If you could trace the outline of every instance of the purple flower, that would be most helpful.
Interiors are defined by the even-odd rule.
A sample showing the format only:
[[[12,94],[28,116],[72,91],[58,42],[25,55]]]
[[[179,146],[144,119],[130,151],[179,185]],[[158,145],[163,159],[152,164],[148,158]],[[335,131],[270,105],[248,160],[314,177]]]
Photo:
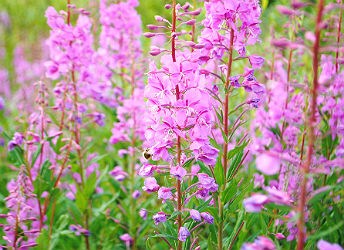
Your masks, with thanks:
[[[244,206],[247,212],[260,212],[263,207],[268,201],[268,197],[264,195],[259,194],[255,194],[250,197],[245,199],[244,200]]]
[[[190,236],[190,232],[189,231],[186,227],[180,227],[178,235],[178,239],[181,241],[185,242],[188,237]]]
[[[254,55],[250,55],[252,56],[249,56],[249,60],[253,69],[257,69],[262,67],[264,63],[264,58],[259,56]]]
[[[121,234],[120,239],[125,242],[125,244],[130,246],[130,244],[131,244],[133,240],[131,236],[127,233],[122,235]]]
[[[237,88],[241,86],[240,85],[239,80],[241,76],[239,75],[235,76],[230,77],[230,81],[231,85]]]
[[[200,212],[196,210],[192,209],[190,211],[190,215],[192,219],[196,221],[200,221],[202,220]]]
[[[128,175],[129,174],[125,172],[122,168],[123,167],[117,166],[111,171],[110,170],[110,175],[111,175],[118,181],[123,181]]]
[[[141,192],[139,190],[135,190],[132,194],[132,196],[134,199],[138,199],[141,195]]]
[[[272,240],[263,236],[259,236],[253,243],[246,243],[242,246],[241,250],[276,250],[276,248]]]
[[[159,212],[153,216],[153,218],[155,225],[157,225],[162,222],[162,223],[165,222],[166,222],[167,218],[166,214],[163,212]]]
[[[205,222],[209,224],[213,224],[214,222],[214,217],[207,212],[203,212],[202,211],[201,216],[204,220]]]
[[[0,95],[0,110],[3,110],[5,106],[5,104],[4,100]]]
[[[69,229],[75,233],[75,235],[79,236],[79,235],[83,234],[81,235],[89,236],[90,234],[90,232],[82,227],[81,225],[75,225],[73,224],[69,226]]]
[[[187,174],[187,172],[183,167],[177,166],[175,167],[171,167],[170,172],[171,175],[175,177],[179,180],[181,181],[183,177]]]
[[[218,185],[216,183],[214,178],[208,176],[208,175],[204,173],[201,173],[197,174],[199,181],[199,187],[204,189],[210,192],[216,192],[218,188]]]
[[[156,168],[157,167],[151,164],[144,164],[139,170],[138,174],[143,177],[147,177],[152,176]]]
[[[6,185],[9,192],[8,197],[4,200],[8,209],[7,214],[1,216],[1,218],[7,218],[7,224],[0,225],[3,229],[5,236],[2,237],[6,240],[9,246],[18,249],[24,245],[34,243],[39,234],[40,230],[39,220],[40,214],[36,197],[33,193],[33,187],[28,176],[26,176],[23,169],[21,169],[16,180],[12,180]],[[14,241],[18,236],[20,240]]]
[[[142,189],[147,192],[149,192],[149,193],[158,191],[160,187],[157,182],[155,178],[153,177],[149,177],[145,179],[144,183],[144,187]]]
[[[266,187],[265,189],[268,193],[268,198],[269,202],[273,202],[274,203],[284,205],[290,205],[292,200],[291,201],[290,195],[286,192],[276,189],[277,188]]]
[[[147,210],[142,208],[141,210],[140,208],[139,214],[142,219],[145,220],[147,219]]]
[[[47,70],[46,73],[46,77],[50,79],[55,80],[59,78],[60,77],[59,66],[58,64],[52,61],[48,61],[44,63],[44,67],[45,66]]]
[[[317,248],[320,250],[343,250],[343,249],[340,245],[336,244],[333,244],[321,239],[317,244]]]
[[[161,186],[158,192],[158,198],[161,199],[165,200],[173,198],[172,197],[172,193],[170,188],[162,187]]]
[[[24,136],[20,133],[16,132],[14,135],[14,136],[10,142],[8,144],[8,149],[9,151],[13,150],[16,146],[20,146],[23,142],[24,140]]]

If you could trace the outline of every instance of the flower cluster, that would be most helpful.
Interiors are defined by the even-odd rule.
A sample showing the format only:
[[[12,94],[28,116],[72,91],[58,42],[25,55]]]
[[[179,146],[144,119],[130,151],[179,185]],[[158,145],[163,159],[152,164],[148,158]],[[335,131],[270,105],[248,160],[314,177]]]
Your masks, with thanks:
[[[32,183],[28,176],[23,171],[22,167],[16,180],[9,182],[7,187],[10,195],[6,199],[6,205],[9,210],[7,214],[0,215],[7,219],[7,224],[2,226],[5,233],[4,239],[7,241],[8,245],[16,249],[28,249],[37,245],[36,240],[40,231],[40,219],[39,221],[40,213],[37,203],[37,199],[33,192],[33,188]]]

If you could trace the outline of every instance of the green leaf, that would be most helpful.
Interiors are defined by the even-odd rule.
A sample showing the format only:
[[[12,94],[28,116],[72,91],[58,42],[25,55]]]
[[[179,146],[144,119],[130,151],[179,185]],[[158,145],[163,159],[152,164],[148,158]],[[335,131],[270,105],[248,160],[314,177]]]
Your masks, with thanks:
[[[242,150],[237,153],[232,161],[230,168],[228,172],[227,179],[231,179],[233,175],[234,175],[236,171],[235,171],[239,165],[242,159],[244,154],[243,151],[244,150]]]
[[[217,183],[221,186],[225,183],[224,171],[220,157],[218,157],[217,160],[214,170],[215,178]]]
[[[189,169],[189,168],[193,163],[194,162],[194,158],[192,158],[190,159],[183,164],[183,168],[188,169]]]
[[[25,165],[24,157],[24,153],[23,149],[17,146],[14,149],[8,152],[8,158],[11,163],[16,166],[19,167],[23,165]]]
[[[87,200],[91,197],[94,192],[96,188],[97,176],[95,172],[91,173],[93,174],[90,174],[86,181],[85,186],[83,192]]]
[[[321,147],[323,156],[324,156],[328,159],[330,159],[330,157],[335,148],[339,143],[339,140],[337,135],[333,140],[331,134],[322,139],[321,144],[322,142]]]
[[[34,154],[32,158],[31,165],[31,167],[33,167],[37,159],[41,152],[42,146],[42,144],[40,144]]]
[[[209,175],[210,176],[212,176],[212,174],[210,170],[208,168],[203,162],[199,161],[197,161],[197,163],[200,167],[200,168],[202,171],[203,172]]]
[[[164,234],[155,234],[157,235],[149,236],[151,238],[162,238],[169,239],[178,240],[178,238],[172,235]]]
[[[226,189],[222,193],[222,197],[221,199],[225,205],[228,201],[229,201],[232,196],[233,198],[237,190],[237,183],[231,183],[231,185],[228,185]]]
[[[244,209],[241,209],[239,212],[237,220],[236,218],[236,223],[233,230],[232,231],[231,235],[229,236],[228,241],[226,244],[227,246],[226,248],[227,250],[234,239],[235,236],[238,231],[240,226],[244,220],[244,213],[245,215]]]
[[[50,242],[49,238],[49,234],[47,229],[42,229],[42,230],[39,235],[39,236],[36,241],[37,242],[37,246],[36,249],[49,249],[49,242]]]
[[[223,125],[223,113],[218,111],[218,110],[215,109],[216,114],[218,119],[221,125],[222,123]]]
[[[230,150],[227,154],[227,159],[231,159],[236,155],[241,152],[243,152],[247,145],[248,145],[249,141],[245,141],[244,143],[240,145],[235,147],[234,149]]]
[[[333,233],[334,232],[340,229],[344,225],[344,221],[342,221],[340,222],[335,225],[331,225],[331,227],[324,231],[317,232],[314,234],[308,237],[308,240],[313,240],[325,237],[326,236]]]
[[[85,196],[84,192],[82,192],[79,188],[75,196],[75,198],[76,204],[80,211],[82,212],[86,211],[87,207],[87,198]]]

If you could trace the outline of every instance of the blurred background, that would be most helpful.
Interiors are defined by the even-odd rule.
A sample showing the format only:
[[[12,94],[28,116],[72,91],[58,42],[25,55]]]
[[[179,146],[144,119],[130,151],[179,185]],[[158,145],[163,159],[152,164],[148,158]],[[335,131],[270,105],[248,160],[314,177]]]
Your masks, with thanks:
[[[44,39],[48,37],[49,31],[44,14],[48,6],[53,6],[58,10],[66,10],[66,0],[0,0],[0,69],[6,69],[11,88],[15,88],[16,78],[13,65],[16,51],[18,56],[24,56],[30,62],[41,60],[44,56]],[[170,3],[170,0],[145,0],[140,2],[138,10],[142,17],[142,21],[144,29],[147,24],[154,23],[154,15],[169,16],[169,11],[164,8],[164,5]],[[98,14],[99,1],[95,0],[73,0],[71,4],[75,4],[79,8],[83,8],[91,12],[91,16],[96,18]],[[264,10],[264,19],[268,18],[269,22],[263,22],[265,25],[271,21],[278,22],[282,20],[277,15],[275,11],[270,11],[277,0],[262,0],[261,3]],[[0,94],[5,94],[2,92],[7,92],[10,90],[5,90],[4,81],[6,73],[3,70],[0,74],[2,89],[0,86]],[[142,38],[142,43],[147,49],[149,39]],[[263,27],[263,36],[269,33],[269,27]],[[287,0],[280,0],[277,4],[283,4]],[[187,2],[184,0],[178,0],[181,4]],[[188,2],[196,4],[196,0],[192,0]],[[108,1],[112,3],[117,1]]]

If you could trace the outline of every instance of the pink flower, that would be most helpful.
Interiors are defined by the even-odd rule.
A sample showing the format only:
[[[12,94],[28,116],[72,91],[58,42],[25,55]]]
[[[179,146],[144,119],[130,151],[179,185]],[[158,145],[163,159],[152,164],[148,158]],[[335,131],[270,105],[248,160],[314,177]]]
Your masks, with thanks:
[[[130,245],[131,244],[133,240],[131,236],[130,235],[126,233],[126,234],[121,235],[120,238],[121,240],[125,242],[126,245]]]
[[[285,239],[286,237],[281,233],[276,233],[275,236],[278,240]]]
[[[290,205],[292,201],[289,194],[286,192],[277,189],[275,188],[267,187],[264,189],[268,192],[268,196],[269,202],[272,202],[277,204],[286,205]]]
[[[144,164],[139,170],[138,174],[143,177],[148,177],[153,175],[154,171],[156,168],[157,167],[151,164]]]
[[[139,214],[142,219],[145,220],[147,219],[147,210],[142,208],[141,210],[140,208]]]
[[[171,167],[170,172],[171,175],[175,177],[179,180],[181,181],[183,178],[187,173],[187,171],[182,167],[178,166],[176,167]]]
[[[199,187],[204,189],[210,192],[216,192],[218,188],[218,185],[216,183],[214,178],[208,176],[208,175],[204,173],[201,173],[197,174],[199,181]]]
[[[161,186],[158,192],[158,198],[161,199],[165,200],[173,198],[172,197],[172,193],[170,188],[162,187]]]
[[[244,206],[247,212],[260,212],[263,208],[263,207],[268,201],[268,197],[264,195],[259,194],[255,194],[250,197],[245,199],[244,200]]]
[[[153,177],[149,177],[145,179],[144,183],[144,187],[142,189],[145,191],[151,193],[149,192],[154,192],[158,191],[160,187],[157,182],[155,178]]]
[[[51,79],[54,80],[58,79],[60,77],[59,66],[58,64],[52,61],[48,61],[44,63],[44,67],[45,66],[47,70],[46,73],[46,77]]]
[[[202,211],[201,216],[204,220],[205,222],[209,224],[213,224],[214,222],[214,217],[207,212],[203,212]]]
[[[134,199],[138,199],[141,195],[141,192],[139,190],[135,190],[132,194],[132,196]]]
[[[318,241],[317,246],[319,250],[343,250],[343,249],[340,245],[336,244],[333,244],[321,239],[322,240]]]
[[[163,212],[159,212],[153,216],[153,218],[155,225],[158,225],[160,223],[166,222],[166,220],[167,218],[165,213]]]
[[[190,211],[190,215],[192,219],[196,221],[200,221],[202,220],[200,212],[194,209],[191,209]]]
[[[253,69],[258,69],[262,67],[264,63],[264,58],[259,56],[254,55],[250,55],[252,56],[249,56],[249,60],[251,65]]]
[[[256,161],[256,166],[258,170],[267,175],[273,175],[278,173],[280,169],[280,164],[281,164],[280,160],[274,157],[272,157],[266,154],[261,154],[257,156]]]
[[[117,166],[111,171],[110,170],[110,175],[111,175],[118,181],[123,181],[128,175],[129,174],[125,172],[122,168],[123,167]]]
[[[259,236],[253,243],[245,243],[241,249],[242,250],[276,250],[276,248],[272,240],[263,236]]]

